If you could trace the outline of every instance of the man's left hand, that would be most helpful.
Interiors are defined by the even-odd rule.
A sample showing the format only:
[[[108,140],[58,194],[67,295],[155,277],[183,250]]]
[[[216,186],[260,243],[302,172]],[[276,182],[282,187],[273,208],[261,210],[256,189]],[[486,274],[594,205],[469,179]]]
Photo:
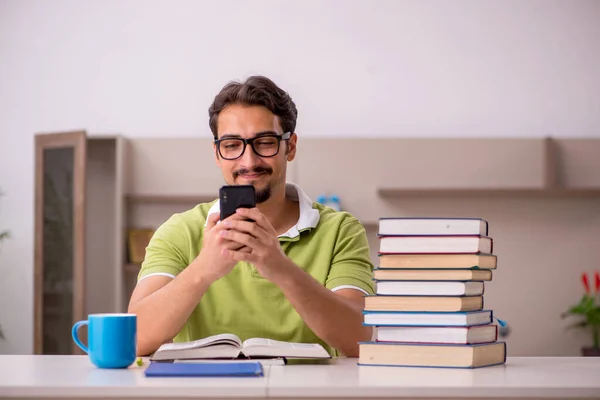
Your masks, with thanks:
[[[237,261],[244,261],[253,264],[261,275],[268,280],[273,281],[289,266],[289,259],[282,250],[276,233],[269,221],[257,208],[240,208],[235,212],[244,217],[254,220],[254,222],[243,220],[238,220],[224,221],[225,229],[220,232],[221,235],[229,240],[235,241],[248,247],[250,251],[246,252],[231,250],[227,250],[225,256]]]

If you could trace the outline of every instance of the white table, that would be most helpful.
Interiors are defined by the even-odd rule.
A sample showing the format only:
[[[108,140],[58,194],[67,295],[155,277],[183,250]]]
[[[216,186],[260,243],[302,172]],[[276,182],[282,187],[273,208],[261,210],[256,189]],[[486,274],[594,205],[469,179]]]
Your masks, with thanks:
[[[393,398],[513,398],[567,398],[571,399],[592,398],[600,399],[600,358],[561,357],[557,358],[508,358],[506,365],[471,370],[453,369],[377,367],[358,367],[355,359],[338,359],[327,364],[307,365],[265,366],[265,378],[147,378],[142,374],[147,362],[141,367],[133,366],[125,370],[103,370],[95,368],[85,356],[22,356],[0,355],[0,398],[120,398],[124,399],[143,398],[269,398],[280,399]]]

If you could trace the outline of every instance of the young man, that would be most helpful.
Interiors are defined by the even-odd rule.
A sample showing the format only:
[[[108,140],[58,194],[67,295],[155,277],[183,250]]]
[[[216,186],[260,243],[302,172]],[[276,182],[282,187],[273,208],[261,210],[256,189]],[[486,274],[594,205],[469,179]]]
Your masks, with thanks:
[[[371,339],[371,329],[362,325],[363,295],[373,293],[372,270],[366,233],[361,223],[348,213],[340,212],[311,201],[297,185],[286,183],[286,166],[296,155],[298,138],[295,132],[297,109],[290,96],[266,77],[255,76],[242,83],[228,83],[215,98],[209,110],[209,124],[214,136],[215,158],[227,185],[250,184],[256,188],[257,208],[241,210],[227,219],[219,221],[219,201],[205,203],[172,217],[159,227],[148,246],[136,287],[130,300],[129,311],[138,315],[137,351],[139,355],[150,355],[163,343],[171,341],[189,341],[221,333],[235,333],[243,340],[254,336],[292,342],[320,343],[333,355],[358,356],[358,342]]]

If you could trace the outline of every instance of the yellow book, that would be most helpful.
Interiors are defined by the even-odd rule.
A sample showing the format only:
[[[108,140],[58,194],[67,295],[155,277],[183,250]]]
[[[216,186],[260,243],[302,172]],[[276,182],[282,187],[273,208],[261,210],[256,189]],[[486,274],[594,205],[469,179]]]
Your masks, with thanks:
[[[483,270],[473,269],[405,269],[378,268],[374,270],[374,280],[380,280],[403,281],[492,281],[492,271],[487,269]]]
[[[397,296],[371,295],[365,297],[365,311],[433,311],[446,312],[469,311],[483,310],[483,296]]]
[[[379,263],[378,267],[381,269],[386,269],[390,268],[395,269],[399,268],[406,269],[497,269],[497,256],[492,254],[381,254],[379,257]]]

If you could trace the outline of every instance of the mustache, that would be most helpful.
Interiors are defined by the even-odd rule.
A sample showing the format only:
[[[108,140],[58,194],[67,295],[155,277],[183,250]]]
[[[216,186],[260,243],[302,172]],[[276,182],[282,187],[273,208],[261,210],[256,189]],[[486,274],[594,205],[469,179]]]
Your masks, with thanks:
[[[253,174],[259,174],[264,173],[271,174],[273,170],[269,167],[264,167],[258,166],[251,169],[240,169],[236,171],[233,172],[233,177],[235,180],[238,176],[252,173]]]

